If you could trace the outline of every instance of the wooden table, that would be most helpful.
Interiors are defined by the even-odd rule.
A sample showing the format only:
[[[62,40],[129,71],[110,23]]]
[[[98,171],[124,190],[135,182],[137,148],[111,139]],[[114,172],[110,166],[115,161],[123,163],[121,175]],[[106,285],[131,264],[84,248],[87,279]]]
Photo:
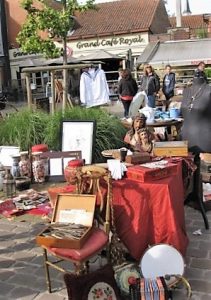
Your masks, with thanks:
[[[167,120],[165,121],[164,119],[163,121],[159,121],[148,124],[147,123],[147,127],[169,127],[173,126],[177,127],[182,125],[183,121],[184,120],[173,120],[169,121]]]
[[[154,122],[146,125],[149,128],[155,128],[164,127],[166,128],[165,137],[166,142],[168,139],[168,134],[172,134],[172,126],[175,126],[177,134],[177,136],[180,131],[181,127],[183,123],[183,122],[182,118],[181,120],[169,120],[171,121],[166,120]]]

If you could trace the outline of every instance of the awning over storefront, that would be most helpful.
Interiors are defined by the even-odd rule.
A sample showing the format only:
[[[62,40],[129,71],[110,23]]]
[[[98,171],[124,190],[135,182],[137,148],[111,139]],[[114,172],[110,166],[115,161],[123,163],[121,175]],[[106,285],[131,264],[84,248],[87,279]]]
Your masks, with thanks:
[[[94,51],[94,52],[87,55],[83,55],[77,58],[82,60],[84,61],[89,60],[94,60],[111,59],[117,59],[122,60],[122,57],[115,55],[104,50],[98,50]]]
[[[63,64],[63,57],[59,57],[59,58],[52,59],[38,58],[28,58],[23,61],[21,61],[20,65],[19,63],[19,67],[35,67],[42,66],[53,65],[58,65]],[[82,62],[78,59],[73,57],[68,57],[67,59],[67,63],[70,64],[76,64]]]
[[[159,42],[154,42],[150,43],[145,49],[143,53],[138,57],[137,62],[138,65],[148,63],[152,64],[150,65],[163,66],[169,64],[176,66],[197,65],[200,61],[204,61],[207,64],[211,64],[211,39],[200,39],[196,40],[191,40]]]

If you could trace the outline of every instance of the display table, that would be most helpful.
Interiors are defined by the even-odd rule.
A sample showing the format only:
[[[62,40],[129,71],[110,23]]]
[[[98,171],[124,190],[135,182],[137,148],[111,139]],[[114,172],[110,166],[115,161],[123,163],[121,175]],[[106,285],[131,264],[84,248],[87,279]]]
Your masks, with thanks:
[[[161,243],[166,243],[172,245],[184,255],[188,244],[188,240],[185,229],[184,208],[184,195],[183,188],[181,164],[178,163],[177,174],[166,178],[148,183],[141,183],[127,178],[113,182],[113,198],[115,222],[118,235],[121,240],[135,259],[140,260],[145,250],[151,245]]]

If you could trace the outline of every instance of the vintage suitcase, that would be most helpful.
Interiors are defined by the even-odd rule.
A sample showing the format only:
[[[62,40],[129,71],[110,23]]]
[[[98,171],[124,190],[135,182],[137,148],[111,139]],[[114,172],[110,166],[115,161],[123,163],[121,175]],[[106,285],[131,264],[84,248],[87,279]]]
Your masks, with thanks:
[[[156,156],[165,156],[169,157],[176,156],[188,156],[188,142],[186,141],[166,141],[162,142],[155,142],[154,145],[153,150],[153,154]]]
[[[148,168],[141,165],[139,165],[128,167],[126,175],[127,175],[127,178],[139,181],[140,182],[147,182],[155,180],[158,180],[169,176],[174,175],[177,173],[177,165],[175,164],[169,163],[163,168]]]
[[[91,232],[93,222],[95,206],[96,199],[96,195],[86,195],[68,194],[58,194],[56,202],[54,208],[51,225],[45,228],[36,238],[37,244],[48,247],[65,248],[80,249],[84,244],[89,236]]]

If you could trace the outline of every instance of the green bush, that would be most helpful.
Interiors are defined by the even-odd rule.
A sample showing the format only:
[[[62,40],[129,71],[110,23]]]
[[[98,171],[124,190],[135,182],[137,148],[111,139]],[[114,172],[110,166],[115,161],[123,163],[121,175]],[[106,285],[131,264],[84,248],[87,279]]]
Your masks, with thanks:
[[[11,145],[19,146],[21,150],[25,150],[30,149],[32,145],[43,143],[47,144],[51,150],[60,150],[61,144],[61,126],[62,120],[68,120],[87,121],[96,120],[96,134],[94,154],[94,158],[95,162],[103,161],[102,160],[101,150],[108,149],[118,148],[123,146],[123,138],[126,131],[117,117],[110,115],[102,109],[98,108],[92,108],[88,109],[79,107],[76,107],[68,109],[63,114],[61,110],[52,115],[48,115],[47,113],[40,111],[32,112],[27,109],[11,114],[5,119],[1,121],[0,132],[0,145]]]

